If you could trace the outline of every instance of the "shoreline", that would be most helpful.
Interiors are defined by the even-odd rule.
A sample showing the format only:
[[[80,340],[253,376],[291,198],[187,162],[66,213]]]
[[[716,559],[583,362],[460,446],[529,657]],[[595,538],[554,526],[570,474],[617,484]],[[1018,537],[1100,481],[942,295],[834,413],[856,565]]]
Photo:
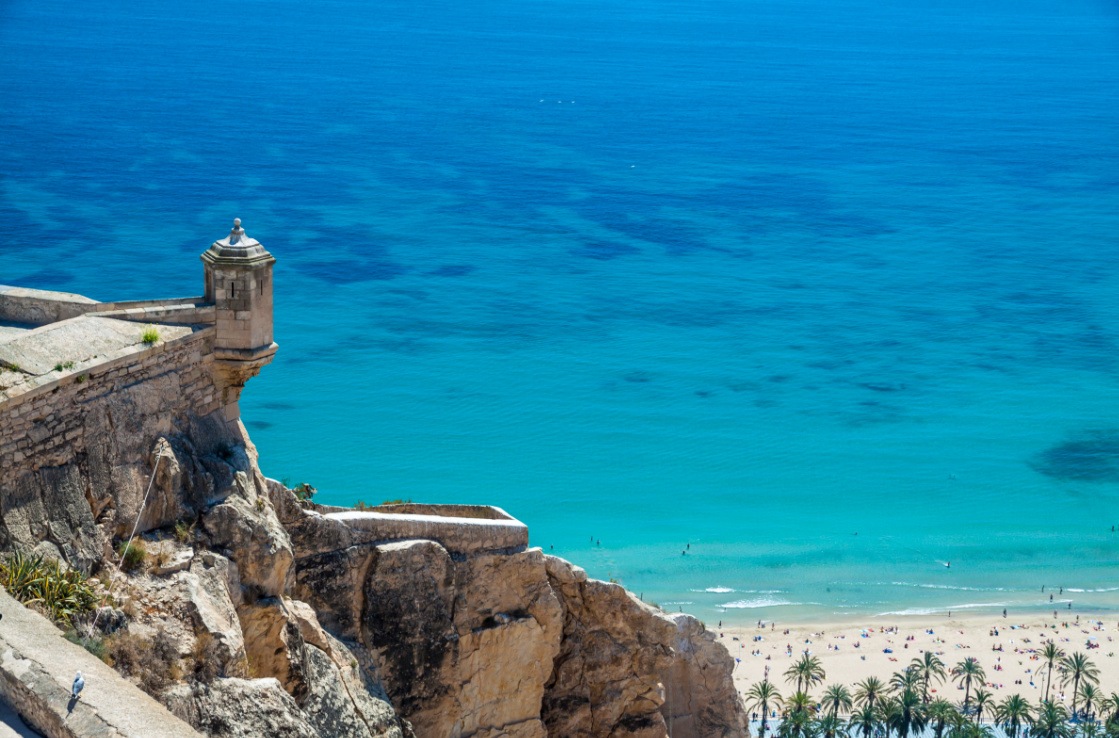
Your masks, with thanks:
[[[999,699],[1016,692],[1036,704],[1044,692],[1046,676],[1043,662],[1033,652],[1052,639],[1065,653],[1084,652],[1099,669],[1100,688],[1106,694],[1119,690],[1119,613],[1084,612],[1056,618],[1031,615],[955,615],[951,618],[920,615],[898,616],[888,621],[876,616],[826,622],[776,624],[772,627],[707,624],[736,660],[733,679],[740,694],[762,679],[767,667],[770,678],[784,696],[793,691],[782,675],[805,650],[819,658],[826,673],[825,681],[810,691],[817,694],[828,684],[851,685],[873,675],[885,682],[926,650],[934,651],[949,669],[966,658],[974,656],[985,670],[984,684]],[[964,692],[949,680],[935,686],[936,695],[961,702]],[[1071,704],[1071,689],[1062,689],[1058,672],[1054,670],[1050,699]]]

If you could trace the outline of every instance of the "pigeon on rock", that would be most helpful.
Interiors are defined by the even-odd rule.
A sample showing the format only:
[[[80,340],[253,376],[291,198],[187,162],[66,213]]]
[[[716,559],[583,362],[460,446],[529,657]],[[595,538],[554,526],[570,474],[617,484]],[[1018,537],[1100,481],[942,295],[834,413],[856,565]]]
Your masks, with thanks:
[[[84,679],[80,671],[78,671],[73,682],[71,698],[74,699],[78,699],[80,693],[83,689],[85,685]]]

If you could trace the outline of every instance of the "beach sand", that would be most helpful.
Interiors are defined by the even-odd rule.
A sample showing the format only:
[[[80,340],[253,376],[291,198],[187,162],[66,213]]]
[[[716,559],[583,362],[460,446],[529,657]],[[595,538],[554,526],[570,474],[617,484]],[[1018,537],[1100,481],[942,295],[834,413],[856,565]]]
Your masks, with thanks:
[[[1100,686],[1105,695],[1119,689],[1119,624],[1113,615],[1086,615],[1060,612],[1057,617],[971,616],[948,618],[946,614],[892,618],[888,622],[881,618],[830,624],[796,625],[769,627],[714,627],[717,637],[740,662],[735,665],[735,682],[740,694],[762,679],[767,666],[770,678],[784,697],[792,693],[794,687],[785,680],[784,673],[806,650],[819,658],[826,672],[825,683],[809,691],[818,696],[826,684],[853,684],[873,675],[887,683],[892,674],[903,669],[927,649],[937,654],[948,669],[968,657],[975,657],[985,670],[987,687],[998,701],[1015,692],[1036,703],[1044,692],[1046,676],[1042,661],[1031,652],[1053,639],[1065,653],[1084,652],[1099,669]],[[965,692],[950,681],[935,685],[936,695],[960,703]],[[1071,687],[1061,688],[1061,677],[1055,668],[1050,698],[1071,704]]]

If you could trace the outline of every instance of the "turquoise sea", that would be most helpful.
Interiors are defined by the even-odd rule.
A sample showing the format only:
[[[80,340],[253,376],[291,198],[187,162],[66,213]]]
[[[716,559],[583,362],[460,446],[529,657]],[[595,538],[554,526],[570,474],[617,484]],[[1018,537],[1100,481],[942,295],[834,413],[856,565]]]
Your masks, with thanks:
[[[200,253],[238,217],[276,255],[277,359],[247,389],[242,409],[268,475],[317,485],[321,501],[339,504],[390,499],[498,504],[529,525],[533,542],[670,608],[731,622],[809,620],[921,611],[1119,610],[1119,196],[1119,5],[1105,0],[556,0],[451,2],[236,0],[149,4],[6,0],[0,6],[0,282],[120,299],[201,293]]]

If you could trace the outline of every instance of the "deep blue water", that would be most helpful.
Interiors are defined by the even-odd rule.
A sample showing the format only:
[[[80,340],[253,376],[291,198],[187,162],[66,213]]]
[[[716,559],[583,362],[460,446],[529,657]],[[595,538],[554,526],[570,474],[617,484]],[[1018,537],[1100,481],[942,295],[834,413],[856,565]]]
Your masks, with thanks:
[[[1089,0],[788,1],[544,0],[533,2],[201,2],[153,5],[6,0],[0,13],[0,282],[74,291],[105,299],[201,293],[200,253],[238,217],[276,255],[277,359],[247,390],[242,409],[268,475],[316,484],[327,503],[391,500],[496,503],[529,524],[533,541],[666,605],[713,619],[786,619],[951,608],[1049,608],[1040,586],[1063,586],[1078,612],[1119,608],[1119,378],[1119,5]]]

